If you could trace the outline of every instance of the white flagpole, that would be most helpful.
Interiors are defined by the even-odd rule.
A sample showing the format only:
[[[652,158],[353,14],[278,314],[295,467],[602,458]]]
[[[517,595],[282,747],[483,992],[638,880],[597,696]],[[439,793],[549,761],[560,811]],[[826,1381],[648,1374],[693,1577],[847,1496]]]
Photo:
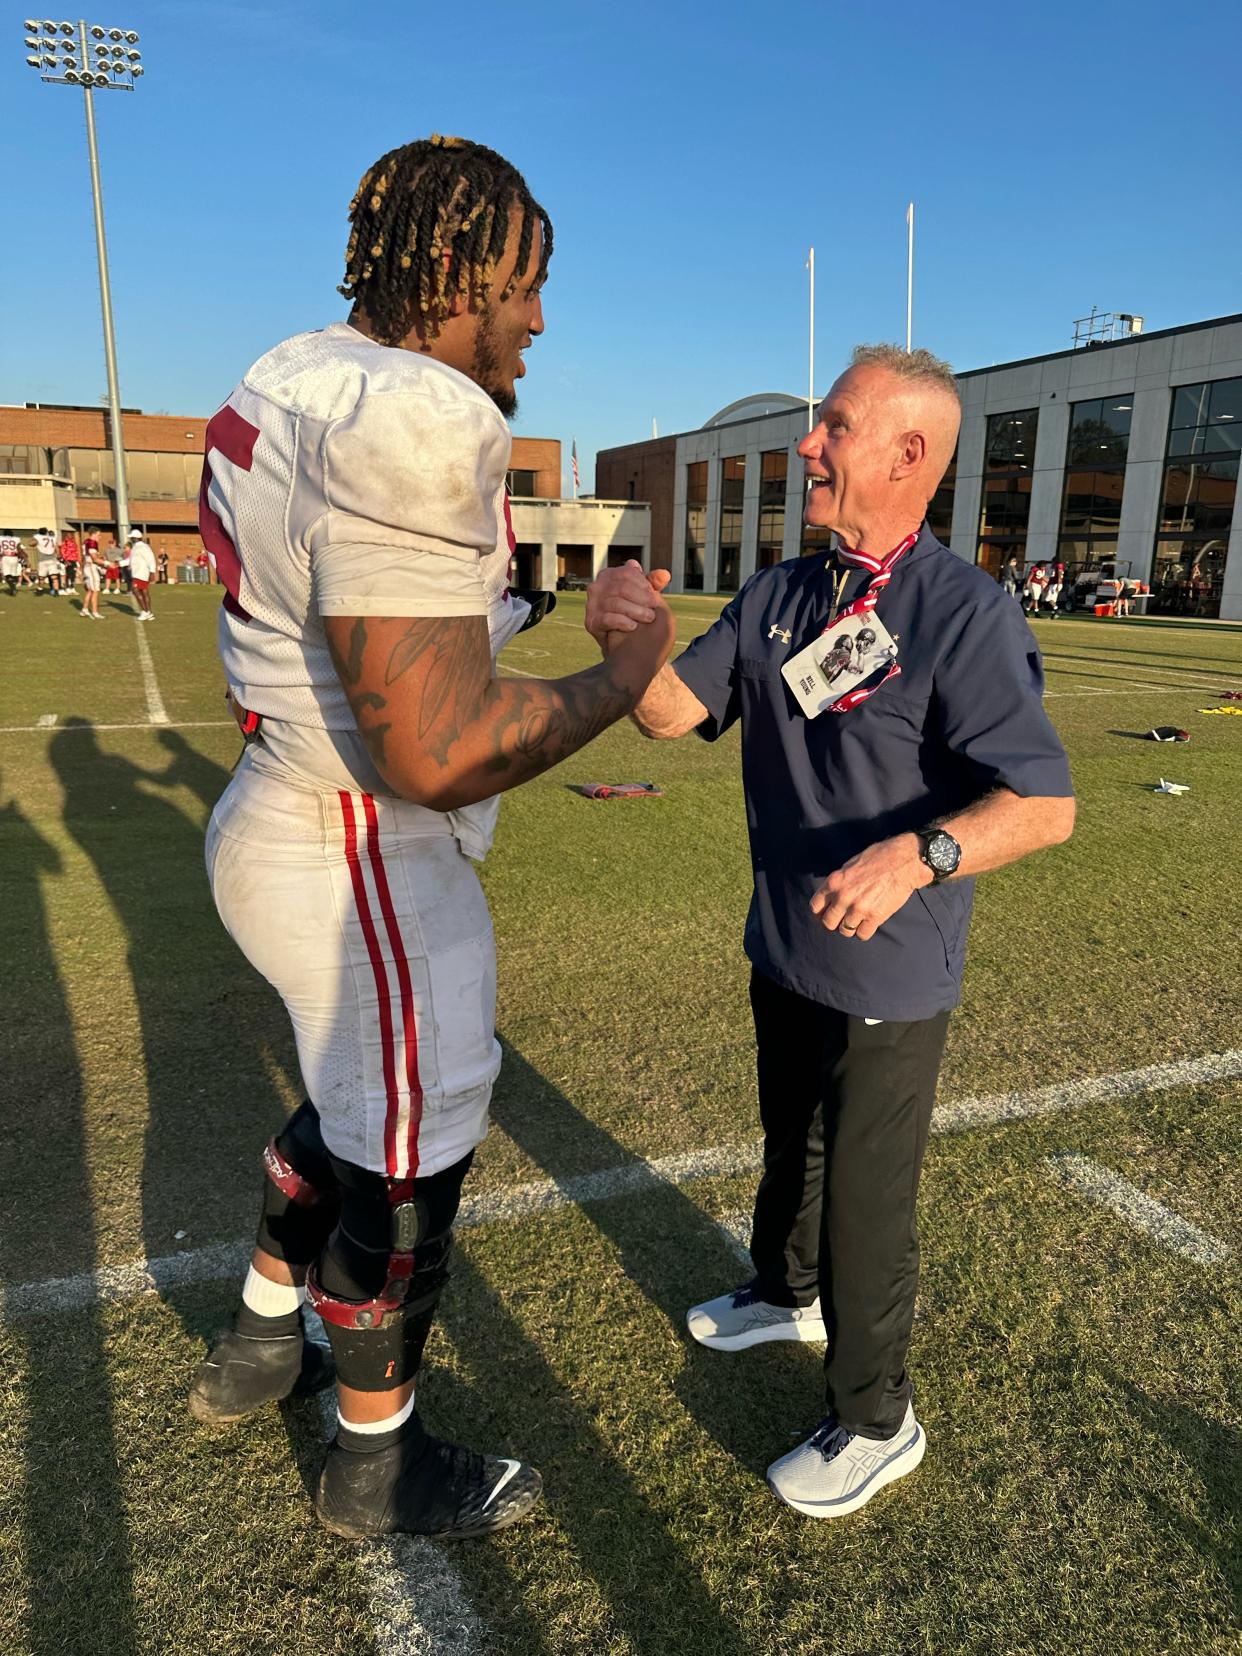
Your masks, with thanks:
[[[815,421],[814,415],[815,403],[815,252],[813,246],[809,250],[808,268],[809,272],[809,368],[808,391],[808,430],[813,429]]]
[[[908,239],[907,302],[906,333],[906,349],[909,354],[912,347],[912,308],[913,286],[914,228],[914,203],[910,201],[907,211]]]

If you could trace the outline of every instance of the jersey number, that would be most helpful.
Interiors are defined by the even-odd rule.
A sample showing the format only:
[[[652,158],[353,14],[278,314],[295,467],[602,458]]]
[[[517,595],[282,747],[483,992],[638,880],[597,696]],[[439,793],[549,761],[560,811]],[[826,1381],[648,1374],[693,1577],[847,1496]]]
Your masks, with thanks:
[[[240,619],[247,621],[251,618],[240,602],[241,561],[238,552],[221,519],[209,504],[208,493],[212,478],[210,455],[214,448],[234,465],[247,472],[251,471],[254,448],[260,434],[259,429],[248,422],[227,403],[209,420],[205,435],[205,456],[199,496],[199,524],[201,537],[208,551],[214,555],[220,579],[226,590],[223,606]]]

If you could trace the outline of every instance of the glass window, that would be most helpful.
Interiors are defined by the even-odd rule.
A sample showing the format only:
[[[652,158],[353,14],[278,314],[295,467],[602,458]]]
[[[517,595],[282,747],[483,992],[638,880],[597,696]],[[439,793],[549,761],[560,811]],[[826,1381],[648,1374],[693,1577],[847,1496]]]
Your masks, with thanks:
[[[707,461],[699,461],[687,466],[687,524],[683,587],[688,590],[703,590],[706,540]]]
[[[736,591],[739,583],[740,555],[745,477],[745,456],[725,457],[722,462],[720,526],[718,548],[717,586],[721,591]]]
[[[47,448],[36,445],[6,444],[0,446],[0,475],[47,475],[52,471],[51,458]]]
[[[990,471],[1030,470],[1033,465],[1038,422],[1038,409],[1034,408],[990,416],[988,420],[985,470]]]
[[[1209,386],[1205,383],[1178,387],[1174,392],[1170,421],[1171,429],[1197,426],[1206,422]]]
[[[776,505],[784,508],[788,469],[788,455],[786,450],[763,451],[761,456],[760,489],[760,500],[762,505]]]
[[[1028,525],[1032,479],[1028,474],[1007,476],[993,476],[985,478],[983,484],[980,535],[990,537],[1009,534],[1025,534]]]
[[[152,453],[127,452],[126,463],[130,495],[139,499],[153,499],[159,497],[158,456]]]
[[[1161,533],[1222,533],[1227,537],[1230,532],[1239,471],[1239,459],[1237,455],[1209,460],[1174,463],[1166,467],[1160,523]]]
[[[758,537],[756,568],[766,568],[780,562],[783,554],[787,477],[789,460],[787,450],[763,451],[761,456]]]
[[[980,538],[977,555],[977,564],[998,580],[1002,566],[1011,557],[1016,557],[1021,568],[1025,563],[1025,537],[1009,538],[998,540],[986,538]]]
[[[1132,398],[1121,396],[1072,404],[1068,456],[1070,465],[1124,465],[1127,457],[1132,407]]]
[[[1219,536],[1181,536],[1172,538],[1157,537],[1148,611],[1167,614],[1181,614],[1214,618],[1219,615],[1227,554],[1227,538]]]
[[[77,494],[101,496],[108,494],[114,488],[114,462],[111,450],[78,449],[69,448],[69,463]]]
[[[510,469],[507,474],[507,481],[509,492],[513,497],[534,498],[536,493],[536,471],[528,469]]]
[[[1219,611],[1242,452],[1242,377],[1177,387],[1172,402],[1159,525],[1155,543],[1151,607],[1156,612],[1216,617]]]
[[[955,448],[954,454],[940,483],[927,508],[927,520],[932,533],[943,544],[948,544],[951,528],[955,487],[957,453]]]
[[[1011,554],[1023,558],[1029,517],[1033,466],[1038,423],[1038,409],[1024,409],[988,417],[981,511],[975,560],[995,574]]]

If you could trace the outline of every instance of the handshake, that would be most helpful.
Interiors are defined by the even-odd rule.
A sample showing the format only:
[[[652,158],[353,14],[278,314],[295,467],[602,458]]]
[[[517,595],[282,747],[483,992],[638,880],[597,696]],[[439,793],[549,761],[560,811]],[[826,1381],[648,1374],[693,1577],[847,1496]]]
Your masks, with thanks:
[[[668,606],[660,595],[671,580],[669,570],[657,569],[646,575],[637,561],[631,560],[622,566],[602,570],[588,589],[584,625],[607,655],[621,640],[616,636],[635,632],[638,628],[659,621],[662,629],[673,632],[674,624]]]

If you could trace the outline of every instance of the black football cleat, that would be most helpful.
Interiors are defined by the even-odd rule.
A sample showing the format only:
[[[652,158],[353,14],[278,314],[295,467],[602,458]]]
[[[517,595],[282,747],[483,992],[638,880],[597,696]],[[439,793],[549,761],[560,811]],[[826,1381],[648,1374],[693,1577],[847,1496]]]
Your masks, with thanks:
[[[322,1390],[335,1380],[335,1367],[329,1349],[304,1338],[302,1331],[272,1338],[257,1338],[244,1335],[229,1327],[217,1336],[196,1374],[187,1402],[191,1415],[206,1424],[232,1424],[267,1403],[291,1396],[310,1396]]]
[[[330,1446],[318,1487],[316,1509],[327,1529],[346,1538],[363,1538],[402,1532],[451,1541],[483,1536],[506,1527],[523,1517],[538,1501],[543,1484],[539,1472],[516,1460],[482,1455],[429,1436],[415,1414],[409,1434],[390,1446],[372,1452],[342,1446],[338,1437]]]

